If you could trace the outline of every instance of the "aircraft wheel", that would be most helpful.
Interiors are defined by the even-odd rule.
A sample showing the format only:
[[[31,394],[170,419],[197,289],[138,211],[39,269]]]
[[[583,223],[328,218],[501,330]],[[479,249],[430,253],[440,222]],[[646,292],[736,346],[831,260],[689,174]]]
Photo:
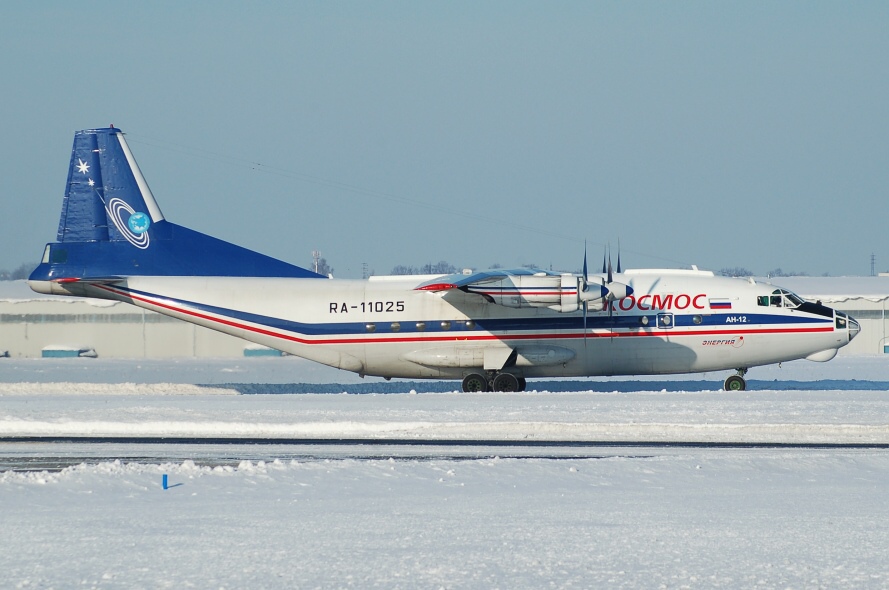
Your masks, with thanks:
[[[493,385],[494,391],[503,392],[514,392],[519,391],[520,384],[518,378],[510,373],[500,373],[494,380]]]
[[[527,385],[527,381],[524,377],[520,377],[519,379],[518,377],[518,387],[519,385],[518,391],[525,391]]]
[[[486,376],[478,373],[473,373],[463,378],[462,385],[462,390],[465,392],[483,392],[488,390],[488,381]]]
[[[724,386],[724,391],[744,391],[746,388],[746,382],[744,378],[738,375],[733,375],[728,377],[725,381]]]

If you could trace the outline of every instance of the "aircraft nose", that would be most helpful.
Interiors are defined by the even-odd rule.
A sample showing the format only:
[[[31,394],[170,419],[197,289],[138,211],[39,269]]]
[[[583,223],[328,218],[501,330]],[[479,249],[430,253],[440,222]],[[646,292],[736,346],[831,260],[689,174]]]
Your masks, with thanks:
[[[836,329],[846,329],[848,333],[849,342],[857,336],[861,329],[859,322],[853,318],[842,312],[837,311],[835,312],[836,322]]]
[[[861,330],[859,322],[852,317],[848,317],[848,321],[849,339],[850,341],[856,337]]]

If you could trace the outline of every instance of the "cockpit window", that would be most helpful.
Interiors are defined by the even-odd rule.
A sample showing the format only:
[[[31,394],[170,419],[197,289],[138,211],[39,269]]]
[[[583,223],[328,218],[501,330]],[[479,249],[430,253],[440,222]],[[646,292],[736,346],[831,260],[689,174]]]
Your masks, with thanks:
[[[757,302],[758,306],[765,306],[791,308],[796,308],[803,304],[803,300],[794,293],[781,289],[776,289],[769,295],[762,295],[757,297]]]

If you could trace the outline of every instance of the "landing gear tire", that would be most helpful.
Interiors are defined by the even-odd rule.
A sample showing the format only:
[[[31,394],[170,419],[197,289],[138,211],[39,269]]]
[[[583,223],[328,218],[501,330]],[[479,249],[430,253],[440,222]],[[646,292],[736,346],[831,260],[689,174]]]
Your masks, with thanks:
[[[744,391],[746,388],[746,381],[742,376],[738,375],[731,375],[725,380],[724,387],[724,391]]]
[[[499,392],[515,392],[520,390],[520,386],[518,378],[514,375],[510,373],[500,373],[495,378],[493,382],[493,390]]]
[[[518,383],[519,387],[518,391],[525,391],[527,384],[526,380],[523,376],[518,378]]]
[[[488,391],[488,377],[482,374],[474,373],[463,378],[462,387],[463,392],[483,392]]]

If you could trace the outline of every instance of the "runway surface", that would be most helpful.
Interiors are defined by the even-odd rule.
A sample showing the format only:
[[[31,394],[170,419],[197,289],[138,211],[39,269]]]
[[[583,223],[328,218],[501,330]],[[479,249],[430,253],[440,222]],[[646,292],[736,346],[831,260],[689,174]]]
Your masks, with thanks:
[[[501,441],[481,440],[430,440],[419,443],[401,440],[327,440],[309,439],[287,440],[251,439],[176,439],[95,437],[83,438],[18,437],[0,439],[0,471],[57,471],[73,466],[117,461],[149,465],[190,461],[199,466],[236,466],[243,462],[362,460],[430,461],[434,460],[461,461],[491,458],[564,460],[568,459],[643,458],[693,452],[745,450],[750,451],[889,451],[889,444],[835,443],[762,443],[728,442],[712,443],[690,442],[652,442],[618,443],[602,441],[532,441],[505,444]]]
[[[342,378],[343,372],[319,373],[318,366],[295,359],[135,361],[76,359],[65,361],[8,361],[0,378],[22,380],[0,384],[0,469],[60,469],[71,465],[117,460],[144,463],[192,460],[201,465],[231,465],[243,461],[362,459],[476,458],[480,457],[593,458],[604,456],[661,453],[676,449],[728,449],[865,450],[880,452],[889,448],[889,364],[883,356],[849,358],[824,364],[801,362],[755,369],[763,379],[749,381],[758,389],[742,392],[718,392],[720,376],[625,378],[553,382],[549,391],[466,394],[449,390],[450,382],[427,382],[429,391],[417,395],[414,382],[313,383],[294,382],[294,378]],[[406,393],[370,393],[380,387]]]

